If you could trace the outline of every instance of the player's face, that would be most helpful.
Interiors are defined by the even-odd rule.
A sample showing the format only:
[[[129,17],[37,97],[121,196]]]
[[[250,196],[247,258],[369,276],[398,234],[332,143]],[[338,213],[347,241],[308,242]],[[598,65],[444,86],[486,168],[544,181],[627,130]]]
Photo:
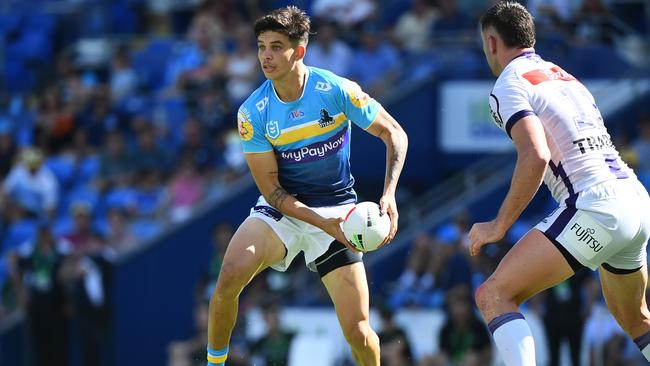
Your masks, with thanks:
[[[297,61],[300,60],[298,48],[303,46],[294,47],[289,39],[286,35],[276,32],[268,31],[261,33],[258,37],[258,57],[264,74],[267,79],[274,80],[280,79],[287,75],[295,66]]]

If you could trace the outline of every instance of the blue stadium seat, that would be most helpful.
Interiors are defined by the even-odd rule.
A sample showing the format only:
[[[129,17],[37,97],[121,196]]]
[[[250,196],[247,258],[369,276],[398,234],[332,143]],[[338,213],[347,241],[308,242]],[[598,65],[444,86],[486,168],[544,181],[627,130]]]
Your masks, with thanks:
[[[17,249],[20,245],[26,241],[34,238],[37,232],[39,221],[38,219],[24,219],[13,223],[9,227],[3,241],[1,253],[4,254],[9,251]]]
[[[127,187],[120,187],[110,191],[105,198],[105,204],[107,209],[129,209],[134,207],[137,203],[137,194],[134,188]]]
[[[100,167],[100,160],[98,156],[94,155],[85,158],[79,162],[77,169],[77,173],[75,179],[75,183],[79,184],[82,183],[88,183],[93,179],[98,176],[99,171]]]
[[[61,155],[49,157],[45,162],[45,166],[49,168],[58,180],[60,187],[64,190],[72,184],[74,177],[76,168],[75,166],[75,162],[73,158]]]
[[[157,39],[152,39],[145,48],[133,54],[133,67],[140,80],[140,86],[150,90],[160,90],[164,85],[165,73],[168,61],[172,56],[176,40],[165,38],[159,38]]]
[[[57,217],[53,222],[51,228],[52,234],[56,237],[60,237],[71,232],[74,227],[74,223],[73,219],[70,215],[66,213]]]
[[[155,220],[149,219],[137,219],[132,221],[130,225],[131,231],[133,235],[142,240],[147,240],[153,238],[162,232],[163,226],[161,222]]]
[[[70,206],[76,202],[84,202],[88,204],[96,215],[100,206],[100,195],[91,184],[80,184],[71,188],[69,192],[65,195],[61,205],[62,207],[62,212],[69,212]]]

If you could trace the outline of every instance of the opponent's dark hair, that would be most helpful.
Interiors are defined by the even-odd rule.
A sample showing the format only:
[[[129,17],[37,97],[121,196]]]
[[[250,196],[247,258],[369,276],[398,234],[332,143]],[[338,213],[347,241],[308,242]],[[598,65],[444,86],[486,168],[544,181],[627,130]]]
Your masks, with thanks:
[[[535,43],[535,27],[533,18],[524,6],[519,3],[512,1],[503,1],[494,5],[485,12],[480,19],[480,24],[482,31],[487,28],[493,26],[508,47],[517,48],[526,48],[533,47]]]
[[[301,44],[307,44],[310,31],[310,19],[304,11],[295,6],[287,6],[282,8],[276,9],[270,13],[259,18],[254,24],[254,31],[256,39],[262,33],[268,31],[274,31],[286,35],[294,45]]]

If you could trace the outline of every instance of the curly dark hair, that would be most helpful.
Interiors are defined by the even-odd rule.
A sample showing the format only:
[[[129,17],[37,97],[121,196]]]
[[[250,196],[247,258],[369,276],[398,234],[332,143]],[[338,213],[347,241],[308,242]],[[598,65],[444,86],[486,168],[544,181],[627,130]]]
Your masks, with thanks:
[[[301,44],[307,44],[310,31],[310,19],[304,11],[295,6],[287,6],[282,8],[276,9],[270,13],[259,18],[254,24],[254,31],[256,39],[262,33],[268,31],[274,31],[286,35],[294,45]]]
[[[512,1],[501,1],[490,8],[483,14],[480,20],[481,29],[484,30],[492,25],[501,37],[506,45],[513,48],[526,48],[533,47],[535,43],[535,27],[533,18],[524,6],[519,3]]]

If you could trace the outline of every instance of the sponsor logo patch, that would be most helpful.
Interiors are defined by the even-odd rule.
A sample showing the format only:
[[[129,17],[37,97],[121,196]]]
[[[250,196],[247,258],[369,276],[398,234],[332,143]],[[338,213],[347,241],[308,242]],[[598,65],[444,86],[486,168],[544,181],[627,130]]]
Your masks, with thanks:
[[[268,97],[264,97],[264,98],[256,103],[256,107],[260,112],[264,110],[268,104]]]
[[[359,108],[363,108],[369,104],[370,98],[368,94],[364,92],[358,84],[349,80],[346,84],[346,91],[349,97],[350,101],[355,107]]]
[[[322,108],[320,111],[319,126],[322,128],[332,125],[335,123],[333,117],[331,117],[329,113],[326,109]]]
[[[279,211],[272,207],[268,206],[256,205],[253,209],[254,212],[256,212],[273,219],[276,221],[280,221],[282,219],[283,215]]]
[[[332,88],[331,84],[329,82],[321,81],[317,81],[315,88],[315,90],[326,92],[330,91]]]
[[[604,248],[612,242],[612,237],[606,229],[601,226],[598,222],[587,215],[581,213],[576,216],[575,219],[570,221],[563,234],[564,239],[575,249],[589,261],[601,253]]]
[[[243,107],[239,109],[237,121],[238,119],[238,131],[240,138],[244,141],[248,141],[252,139],[254,132],[253,126],[250,121],[250,113]]]
[[[335,154],[348,142],[347,128],[343,128],[341,131],[325,141],[314,143],[303,147],[290,150],[279,151],[277,155],[280,161],[291,164],[306,162],[310,162],[326,158]]]
[[[501,117],[499,110],[499,102],[495,95],[494,94],[490,94],[489,100],[489,104],[491,115],[495,123],[501,128],[503,128],[504,122],[502,118]]]

